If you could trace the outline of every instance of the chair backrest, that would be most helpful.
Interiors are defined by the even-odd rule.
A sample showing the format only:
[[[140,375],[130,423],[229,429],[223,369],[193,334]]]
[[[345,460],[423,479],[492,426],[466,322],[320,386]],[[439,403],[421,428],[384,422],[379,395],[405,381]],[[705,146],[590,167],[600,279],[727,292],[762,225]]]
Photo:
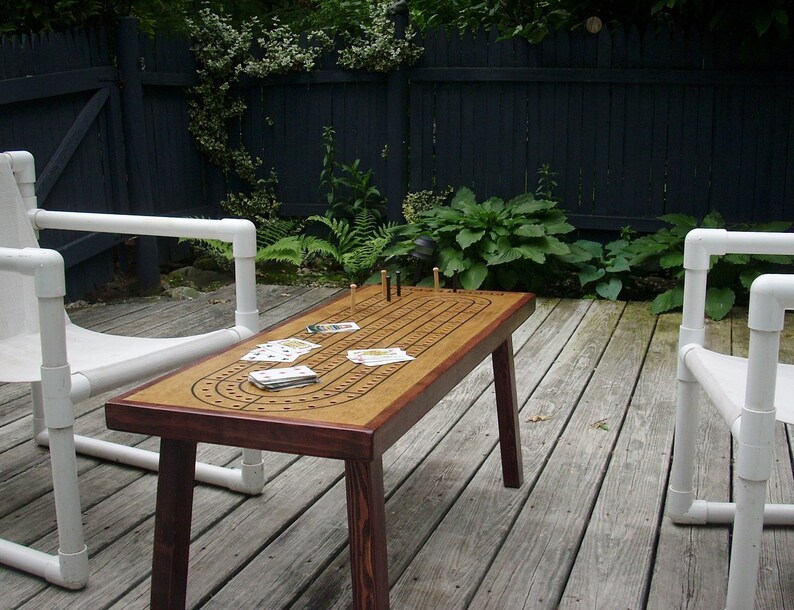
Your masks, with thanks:
[[[32,277],[9,271],[0,271],[0,340],[23,333],[34,333],[38,331],[38,310],[35,293],[34,281]],[[26,209],[8,155],[0,153],[0,246],[21,248],[28,247],[38,247],[36,235],[26,214]]]

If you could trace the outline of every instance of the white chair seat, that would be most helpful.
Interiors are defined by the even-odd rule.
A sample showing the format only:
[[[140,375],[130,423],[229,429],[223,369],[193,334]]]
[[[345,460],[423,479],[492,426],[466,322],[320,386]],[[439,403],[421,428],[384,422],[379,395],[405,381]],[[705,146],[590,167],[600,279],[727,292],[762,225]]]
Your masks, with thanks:
[[[698,346],[684,347],[685,353],[684,359],[689,370],[697,379],[711,401],[729,426],[733,426],[736,419],[740,417],[745,393],[747,377],[747,359],[718,353]],[[779,364],[775,397],[776,420],[794,425],[794,365]]]
[[[72,374],[81,373],[92,382],[92,388],[117,386],[126,379],[134,380],[146,375],[171,369],[196,358],[199,354],[208,354],[238,342],[241,337],[229,328],[204,334],[180,338],[149,338],[109,335],[88,330],[73,324],[66,324],[66,337],[70,358],[70,369]],[[41,351],[38,335],[21,334],[0,341],[0,359],[3,363],[0,379],[5,382],[29,382],[40,381]],[[74,350],[71,346],[80,347]]]

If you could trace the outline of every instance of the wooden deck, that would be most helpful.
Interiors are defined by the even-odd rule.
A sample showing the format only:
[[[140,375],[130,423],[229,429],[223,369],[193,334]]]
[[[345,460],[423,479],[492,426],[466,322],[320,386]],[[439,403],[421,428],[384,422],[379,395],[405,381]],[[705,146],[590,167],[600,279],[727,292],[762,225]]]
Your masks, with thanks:
[[[651,316],[647,304],[541,299],[533,317],[514,334],[525,478],[520,490],[502,487],[490,362],[482,364],[384,456],[392,608],[445,608],[705,608],[723,608],[727,574],[729,529],[725,527],[678,527],[663,516],[673,431],[674,386],[678,315]],[[263,496],[250,498],[202,485],[196,489],[188,602],[192,608],[346,608],[350,601],[343,464],[336,461],[268,453],[266,458],[267,484]],[[84,591],[68,592],[5,568],[0,568],[0,608],[147,608],[156,477],[137,470],[80,457],[78,462],[92,580]],[[47,452],[33,444],[26,387],[0,385],[0,536],[52,551],[56,544]],[[156,336],[193,332],[231,320],[229,287],[195,301],[137,300],[73,310],[74,321],[100,330]],[[794,530],[776,529],[766,531],[759,608],[794,608]],[[700,487],[726,500],[730,491],[731,440],[707,409],[702,422],[704,462],[697,472]],[[259,300],[263,327],[331,296],[332,289],[261,286]],[[791,431],[781,427],[771,493],[775,501],[794,501]],[[158,439],[143,439],[104,430],[104,396],[80,405],[77,430],[156,448]],[[709,325],[709,343],[740,353],[746,351],[747,333],[740,318]],[[237,454],[229,448],[201,447],[202,458],[219,464],[234,463]],[[156,326],[143,319],[158,313]],[[792,344],[785,358],[794,361]]]

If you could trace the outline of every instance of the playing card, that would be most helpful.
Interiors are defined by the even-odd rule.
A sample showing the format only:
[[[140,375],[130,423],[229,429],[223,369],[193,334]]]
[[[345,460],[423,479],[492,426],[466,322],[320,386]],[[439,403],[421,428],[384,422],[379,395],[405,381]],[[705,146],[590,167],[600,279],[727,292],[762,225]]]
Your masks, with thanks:
[[[405,361],[415,359],[400,348],[369,348],[371,349],[349,350],[347,356],[350,361],[369,366],[375,366],[379,365]]]
[[[278,368],[261,371],[253,371],[249,373],[249,379],[264,384],[303,380],[316,379],[317,374],[308,367],[303,365],[292,367]]]
[[[292,338],[270,341],[264,344],[260,345],[260,347],[273,348],[286,348],[295,351],[299,351],[305,353],[321,346],[298,338]]]
[[[291,355],[275,353],[271,351],[263,349],[255,349],[244,355],[240,360],[245,361],[272,362],[291,362],[296,358]]]
[[[354,331],[361,328],[354,322],[341,322],[343,323],[317,324],[307,326],[307,331],[310,333],[330,333]]]

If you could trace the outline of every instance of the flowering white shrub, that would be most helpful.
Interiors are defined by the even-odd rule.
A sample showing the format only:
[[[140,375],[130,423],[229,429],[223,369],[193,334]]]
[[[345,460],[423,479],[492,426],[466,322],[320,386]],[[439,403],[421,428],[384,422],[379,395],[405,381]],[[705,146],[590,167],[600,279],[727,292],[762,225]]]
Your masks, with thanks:
[[[370,8],[370,21],[361,25],[361,33],[358,37],[350,39],[347,46],[339,51],[339,65],[351,69],[363,69],[375,72],[388,72],[395,69],[401,65],[414,63],[422,54],[423,49],[409,41],[413,35],[409,28],[405,39],[398,39],[395,35],[395,26],[388,14],[389,0],[373,2]]]

